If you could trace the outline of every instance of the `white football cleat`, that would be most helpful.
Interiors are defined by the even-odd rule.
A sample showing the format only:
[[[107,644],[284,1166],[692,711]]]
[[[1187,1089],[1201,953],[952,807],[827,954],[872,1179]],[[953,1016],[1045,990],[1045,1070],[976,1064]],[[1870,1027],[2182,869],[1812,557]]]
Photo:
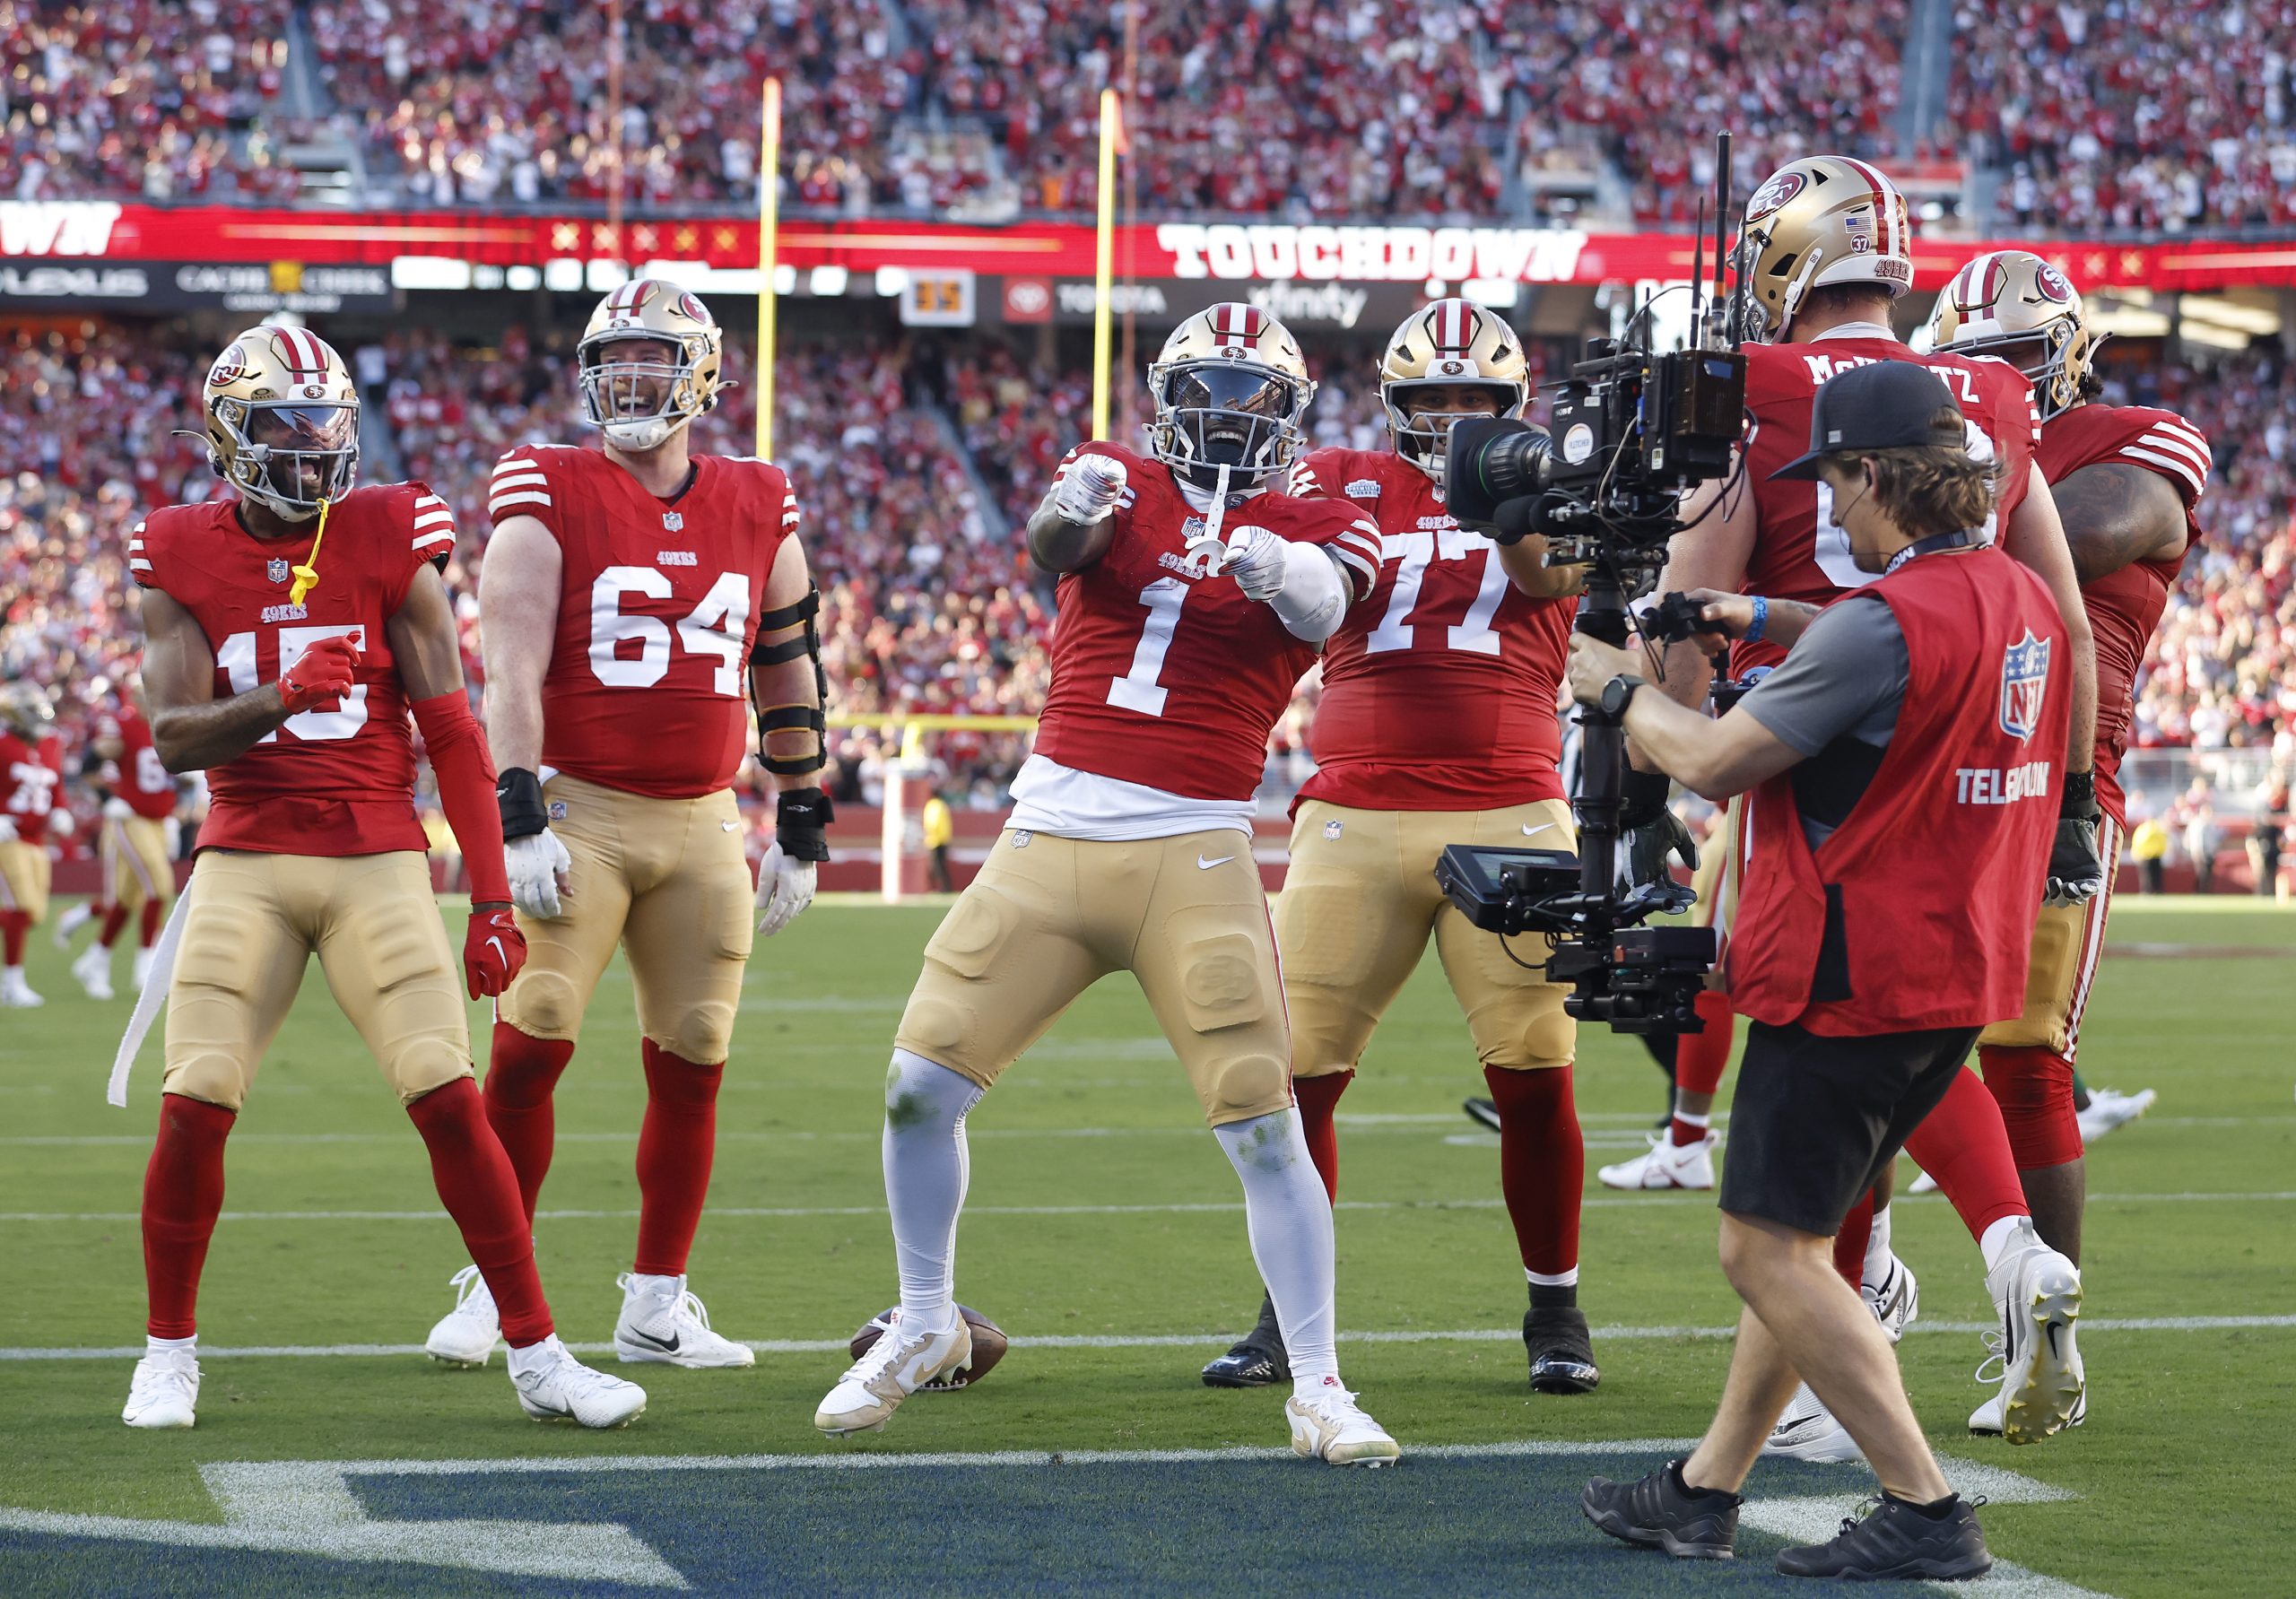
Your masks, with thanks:
[[[538,1422],[568,1418],[588,1429],[621,1428],[643,1412],[648,1400],[645,1390],[635,1384],[587,1367],[578,1360],[554,1334],[537,1344],[509,1351],[510,1374],[517,1401],[527,1415]]]
[[[121,1418],[130,1427],[144,1429],[185,1429],[193,1428],[202,1374],[194,1352],[189,1349],[150,1350],[137,1361],[131,1381],[131,1390]]]
[[[1934,1176],[1926,1170],[1919,1171],[1909,1188],[1909,1195],[1919,1195],[1938,1192],[1938,1185]]]
[[[44,997],[30,989],[20,969],[10,969],[0,972],[0,1008],[38,1008],[45,1004]]]
[[[1918,1317],[1918,1283],[1909,1267],[1892,1252],[1879,1284],[1861,1284],[1860,1296],[1893,1345],[1900,1341],[1905,1329]]]
[[[1599,1182],[1609,1187],[1633,1190],[1709,1190],[1716,1185],[1711,1154],[1717,1144],[1717,1135],[1709,1130],[1700,1141],[1688,1145],[1674,1145],[1665,1131],[1650,1135],[1648,1152],[1623,1162],[1599,1169]]]
[[[86,995],[92,1000],[108,1001],[115,997],[110,980],[110,951],[100,943],[91,943],[71,965],[72,975],[79,981]]]
[[[1303,1457],[1319,1459],[1336,1466],[1360,1465],[1371,1469],[1395,1462],[1401,1456],[1398,1443],[1355,1403],[1355,1395],[1339,1385],[1337,1377],[1326,1377],[1324,1385],[1305,1397],[1295,1395],[1287,1402],[1286,1410],[1293,1451]]]
[[[474,1264],[464,1267],[449,1280],[457,1291],[455,1308],[435,1324],[425,1342],[425,1351],[432,1359],[449,1366],[470,1368],[485,1366],[501,1335],[497,1306],[479,1268]]]
[[[1822,1462],[1846,1462],[1864,1459],[1862,1450],[1806,1383],[1800,1385],[1761,1448],[1761,1455]]]
[[[52,928],[52,942],[57,950],[68,949],[71,939],[78,930],[94,918],[95,911],[92,902],[83,901],[67,908],[60,913]]]
[[[1988,1277],[1988,1289],[2003,1318],[2003,1341],[1996,1352],[2004,1363],[2001,1434],[2013,1445],[2036,1442],[2062,1430],[2080,1406],[2085,1385],[2084,1368],[2075,1343],[2074,1324],[2081,1309],[2082,1286],[2078,1270],[2067,1257],[2048,1247],[2027,1219],[2018,1222],[2016,1240]]]
[[[944,1332],[912,1334],[904,1333],[897,1312],[891,1326],[847,1371],[817,1409],[813,1425],[826,1436],[839,1438],[857,1431],[882,1430],[892,1413],[911,1393],[935,1378],[970,1362],[972,1342],[970,1325],[952,1308],[954,1326]]]
[[[2097,1142],[2126,1124],[2142,1117],[2156,1100],[2156,1091],[2146,1089],[2127,1096],[2109,1089],[2092,1089],[2089,1108],[2077,1112],[2076,1119],[2084,1145]]]
[[[2002,1435],[2002,1400],[1997,1394],[1979,1405],[1969,1419],[1969,1430],[1975,1436],[1996,1438]],[[2082,1398],[2076,1403],[2065,1428],[2068,1430],[2082,1426],[2086,1419],[2085,1387]]]
[[[663,1363],[694,1369],[752,1367],[757,1359],[752,1349],[713,1333],[703,1304],[687,1290],[685,1276],[651,1276],[623,1273],[616,1281],[625,1295],[613,1340],[617,1355],[622,1362]]]

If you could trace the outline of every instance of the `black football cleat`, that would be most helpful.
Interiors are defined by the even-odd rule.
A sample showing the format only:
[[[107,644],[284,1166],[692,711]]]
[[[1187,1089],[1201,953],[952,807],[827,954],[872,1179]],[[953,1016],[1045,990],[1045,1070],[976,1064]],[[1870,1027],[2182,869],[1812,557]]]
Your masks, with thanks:
[[[1734,1543],[1742,1496],[1719,1490],[1691,1490],[1681,1482],[1679,1460],[1671,1462],[1635,1482],[1622,1484],[1601,1477],[1591,1480],[1582,1495],[1582,1510],[1590,1522],[1609,1535],[1637,1547],[1659,1549],[1676,1560],[1734,1560]]]
[[[1226,1353],[1202,1368],[1202,1379],[1207,1386],[1228,1388],[1253,1388],[1291,1382],[1292,1374],[1270,1297],[1264,1296],[1260,1316],[1255,1328]]]
[[[1529,1383],[1535,1392],[1562,1395],[1588,1393],[1597,1388],[1601,1375],[1594,1358],[1588,1325],[1582,1312],[1574,1307],[1534,1307],[1526,1313],[1522,1334],[1529,1358]]]
[[[1500,1116],[1494,1100],[1485,1098],[1469,1098],[1463,1101],[1463,1110],[1469,1118],[1491,1132],[1500,1132]]]
[[[1973,1502],[1955,1496],[1944,1516],[1933,1517],[1919,1507],[1884,1495],[1861,1517],[1844,1518],[1839,1534],[1826,1544],[1790,1547],[1779,1553],[1775,1568],[1781,1575],[1853,1580],[1968,1580],[1984,1576],[1995,1564],[1982,1537]]]

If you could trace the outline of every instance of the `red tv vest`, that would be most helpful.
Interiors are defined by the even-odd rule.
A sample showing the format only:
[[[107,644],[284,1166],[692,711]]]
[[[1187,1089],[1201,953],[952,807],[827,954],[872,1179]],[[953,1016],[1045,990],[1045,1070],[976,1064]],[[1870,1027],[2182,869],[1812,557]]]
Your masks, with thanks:
[[[1996,548],[1922,557],[1855,593],[1886,602],[1904,633],[1911,673],[1894,733],[1878,772],[1843,824],[1813,852],[1801,827],[1789,771],[1753,790],[1746,814],[1744,884],[1729,944],[1727,975],[1734,1008],[1757,1021],[1838,1038],[1985,1024],[2022,1012],[2030,953],[2057,813],[2073,678],[2063,621],[2041,581]]]

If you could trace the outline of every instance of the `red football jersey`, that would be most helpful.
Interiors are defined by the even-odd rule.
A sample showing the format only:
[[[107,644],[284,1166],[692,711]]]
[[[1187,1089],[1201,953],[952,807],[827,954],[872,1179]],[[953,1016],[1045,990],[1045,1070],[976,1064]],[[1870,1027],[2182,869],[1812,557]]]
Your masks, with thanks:
[[[352,691],[335,701],[298,713],[241,755],[208,771],[212,804],[197,846],[270,853],[338,856],[428,848],[413,802],[414,763],[406,700],[385,625],[403,604],[420,566],[452,552],[452,512],[419,482],[361,488],[330,507],[318,554],[318,580],[300,606],[291,602],[291,567],[309,561],[314,542],[311,530],[274,540],[257,539],[241,525],[232,499],[156,510],[130,534],[130,570],[138,585],[164,592],[191,613],[213,648],[216,696],[228,698],[274,682],[314,641],[348,635],[361,649]]]
[[[174,813],[178,798],[176,782],[158,756],[147,720],[130,704],[101,717],[98,724],[98,737],[119,739],[123,748],[116,760],[106,761],[100,778],[114,795],[126,800],[137,815],[158,821]]]
[[[532,444],[506,452],[494,469],[489,508],[495,525],[516,516],[532,516],[552,532],[563,556],[556,639],[543,688],[544,765],[619,790],[687,799],[729,787],[744,757],[747,727],[746,667],[768,577],[783,540],[794,534],[800,520],[794,491],[781,469],[758,459],[696,456],[691,484],[674,499],[657,500],[598,449]]]
[[[1937,354],[1920,356],[1894,338],[1840,337],[1802,343],[1748,346],[1746,482],[1756,498],[1759,531],[1741,592],[1822,604],[1842,591],[1869,584],[1879,575],[1857,569],[1846,536],[1832,523],[1831,491],[1823,481],[1770,482],[1770,474],[1808,450],[1815,389],[1839,371],[1889,359],[1923,365],[1943,377],[1973,430],[1984,436],[2002,466],[1996,514],[1986,525],[1989,534],[2005,525],[2024,497],[2040,424],[2029,381],[2011,365],[1995,359]],[[1770,640],[1735,645],[1731,663],[1735,673],[1781,663],[1787,652]]]
[[[1247,598],[1231,578],[1211,578],[1185,545],[1204,532],[1205,517],[1190,508],[1170,471],[1160,462],[1115,445],[1094,441],[1071,449],[1058,471],[1086,453],[1123,462],[1129,482],[1115,510],[1115,541],[1100,562],[1059,578],[1050,682],[1035,752],[1064,766],[1193,799],[1248,801],[1262,780],[1268,734],[1318,649],[1291,634],[1268,605]],[[1354,600],[1367,594],[1379,551],[1377,526],[1345,501],[1300,500],[1270,490],[1228,510],[1222,531],[1258,525],[1291,541],[1337,546]]]
[[[1513,586],[1489,537],[1460,527],[1431,478],[1396,451],[1333,449],[1314,451],[1294,469],[1292,492],[1342,500],[1372,512],[1382,534],[1383,562],[1367,604],[1353,607],[1325,647],[1322,691],[1309,740],[1318,767],[1300,796],[1359,809],[1420,811],[1477,810],[1565,797],[1559,773],[1560,726],[1555,708],[1577,600],[1533,598]]]
[[[2045,425],[2038,459],[2053,484],[2083,467],[2107,461],[2124,462],[2160,474],[2177,491],[2186,508],[2187,543],[2174,558],[2138,561],[2083,586],[2082,591],[2095,643],[2099,700],[2095,758],[2100,802],[2116,821],[2125,820],[2125,802],[2117,778],[2133,718],[2136,676],[2184,559],[2202,534],[2193,514],[2213,461],[2207,441],[2197,429],[2173,413],[2152,408],[2109,406],[2092,403],[2059,413]]]
[[[13,822],[16,837],[23,843],[37,846],[45,842],[50,813],[61,802],[62,760],[60,740],[54,733],[31,744],[13,732],[0,731],[0,813]]]

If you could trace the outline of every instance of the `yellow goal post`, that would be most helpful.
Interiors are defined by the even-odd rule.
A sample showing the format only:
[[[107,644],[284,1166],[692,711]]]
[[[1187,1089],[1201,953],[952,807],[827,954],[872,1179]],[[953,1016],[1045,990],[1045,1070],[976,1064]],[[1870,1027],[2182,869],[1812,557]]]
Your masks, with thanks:
[[[911,808],[908,798],[912,781],[930,776],[929,736],[944,732],[1032,734],[1039,725],[1034,716],[979,714],[885,712],[882,713],[831,713],[825,718],[831,728],[874,728],[883,734],[887,747],[883,766],[881,844],[881,897],[886,903],[899,903],[904,897],[902,865],[906,856],[907,828]]]

